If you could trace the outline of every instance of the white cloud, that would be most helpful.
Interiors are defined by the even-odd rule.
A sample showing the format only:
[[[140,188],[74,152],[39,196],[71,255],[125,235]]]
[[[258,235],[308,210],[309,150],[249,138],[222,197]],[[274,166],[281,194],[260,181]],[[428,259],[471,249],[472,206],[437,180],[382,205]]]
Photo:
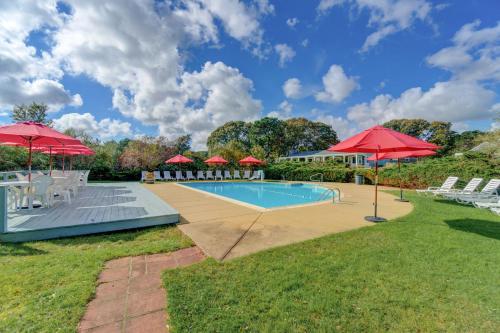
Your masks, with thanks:
[[[336,103],[340,102],[350,95],[354,90],[359,88],[356,77],[348,77],[345,73],[342,67],[338,65],[332,65],[327,73],[322,78],[324,89],[323,91],[317,93],[315,96],[318,101],[326,102],[331,103]]]
[[[307,39],[304,39],[301,43],[301,44],[303,47],[307,47],[309,44],[309,39],[305,38]]]
[[[320,114],[314,119],[327,124],[331,126],[336,132],[340,140],[343,140],[358,133],[359,131],[358,127],[353,123],[342,117],[325,114]]]
[[[275,46],[275,50],[279,57],[279,65],[280,67],[284,67],[286,63],[291,61],[295,56],[295,51],[291,47],[286,44],[278,44],[276,45]]]
[[[293,105],[286,100],[285,100],[279,104],[278,109],[267,114],[268,117],[273,117],[281,119],[287,119],[291,118],[293,109]]]
[[[302,87],[300,80],[297,78],[291,78],[286,81],[285,82],[282,87],[284,93],[287,98],[291,98],[295,99],[299,98],[303,96]]]
[[[369,13],[368,27],[376,30],[367,37],[361,49],[362,52],[366,52],[372,47],[378,44],[384,38],[390,35],[403,30],[409,29],[417,20],[431,22],[430,13],[432,9],[432,5],[425,0],[321,0],[317,8],[318,14],[324,15],[333,7],[347,4],[360,11],[367,10]]]
[[[133,136],[131,129],[131,124],[128,122],[124,122],[114,119],[107,118],[97,121],[93,115],[89,113],[85,113],[81,114],[77,113],[68,113],[54,120],[54,127],[58,130],[63,131],[70,128],[84,131],[88,134],[103,139],[108,139],[118,137],[129,137]]]
[[[487,118],[491,116],[490,108],[494,101],[495,93],[473,82],[450,81],[446,82],[437,82],[433,87],[426,91],[419,87],[408,89],[397,98],[387,95],[378,95],[369,102],[355,105],[348,109],[347,118],[364,128],[393,119],[404,118],[423,118],[428,120],[447,121],[455,122],[469,120]]]
[[[5,1],[0,3],[0,57],[0,71],[2,75],[0,79],[0,109],[10,109],[13,105],[18,104],[35,102],[48,104],[51,111],[56,111],[66,105],[78,106],[82,104],[82,100],[79,94],[73,95],[67,91],[59,81],[63,75],[58,63],[48,52],[42,51],[37,54],[37,50],[32,46],[25,44],[32,30],[55,29],[62,24],[64,15],[57,13],[54,1],[40,1],[36,2],[26,1],[17,2],[13,1]]]
[[[495,26],[479,29],[480,23],[478,20],[465,25],[453,36],[453,46],[444,48],[440,50],[426,59],[431,66],[442,68],[453,73],[454,79],[461,80],[471,80],[476,81],[489,80],[500,81],[500,21]]]
[[[289,18],[286,20],[286,24],[291,28],[293,28],[300,22],[298,18],[294,17],[295,18]]]

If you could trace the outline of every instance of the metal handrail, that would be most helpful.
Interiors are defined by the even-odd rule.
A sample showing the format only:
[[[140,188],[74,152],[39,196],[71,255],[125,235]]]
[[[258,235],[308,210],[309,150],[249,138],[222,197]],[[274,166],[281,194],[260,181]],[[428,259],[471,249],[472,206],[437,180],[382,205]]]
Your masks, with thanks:
[[[318,201],[322,201],[324,197],[325,198],[328,193],[332,193],[333,194],[332,199],[332,203],[337,203],[341,201],[340,199],[341,193],[339,188],[337,187],[333,187],[335,188],[328,188],[323,192]],[[336,191],[338,195],[335,195]]]
[[[316,173],[318,174],[314,174],[310,176],[310,181],[317,181],[313,179],[314,177],[319,176],[320,176],[320,178],[319,182],[323,182],[324,177],[323,173]]]

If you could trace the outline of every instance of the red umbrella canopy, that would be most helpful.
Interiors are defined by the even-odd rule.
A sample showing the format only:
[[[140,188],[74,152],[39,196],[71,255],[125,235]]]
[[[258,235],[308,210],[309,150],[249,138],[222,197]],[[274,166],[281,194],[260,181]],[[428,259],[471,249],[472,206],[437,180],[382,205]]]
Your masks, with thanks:
[[[219,165],[223,165],[228,163],[229,162],[220,156],[214,156],[204,161],[207,164]]]
[[[176,164],[191,163],[194,161],[184,156],[179,154],[167,160],[165,163],[170,164]]]
[[[42,153],[46,154],[63,155],[93,155],[96,153],[90,149],[67,149],[55,148],[51,149],[43,148],[36,148],[35,150]]]
[[[34,145],[59,146],[62,145],[81,145],[81,142],[77,139],[63,134],[43,124],[32,122],[20,122],[15,124],[3,126],[0,127],[0,142],[16,143],[25,146],[29,146],[30,142]]]
[[[433,144],[399,132],[380,126],[375,126],[362,132],[343,141],[336,145],[329,148],[328,151],[345,152],[359,152],[376,153],[405,151],[422,150],[435,150],[441,148]]]
[[[434,155],[438,154],[434,151],[430,150],[417,150],[415,151],[410,151],[392,152],[382,153],[378,155],[378,160],[391,159],[397,159],[413,157],[422,157]],[[366,160],[372,161],[376,161],[376,156],[375,154],[371,156]]]
[[[252,156],[249,156],[239,161],[240,164],[243,165],[260,165],[264,162]]]

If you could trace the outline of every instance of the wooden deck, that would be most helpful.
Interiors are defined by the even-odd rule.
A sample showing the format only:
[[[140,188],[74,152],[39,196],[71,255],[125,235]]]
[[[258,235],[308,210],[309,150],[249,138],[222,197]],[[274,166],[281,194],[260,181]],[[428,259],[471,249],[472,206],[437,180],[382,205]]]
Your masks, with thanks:
[[[7,227],[6,232],[0,234],[0,240],[14,242],[54,238],[112,231],[166,224],[176,223],[180,220],[178,212],[139,183],[100,183],[93,184],[81,189],[76,198],[73,199],[71,204],[59,202],[50,208],[39,208],[31,210],[9,211],[7,215]]]

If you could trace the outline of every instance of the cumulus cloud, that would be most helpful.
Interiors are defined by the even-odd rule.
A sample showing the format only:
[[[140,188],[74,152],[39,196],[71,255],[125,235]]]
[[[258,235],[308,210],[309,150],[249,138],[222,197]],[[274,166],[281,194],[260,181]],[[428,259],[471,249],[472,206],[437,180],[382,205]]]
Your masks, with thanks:
[[[469,80],[478,81],[489,80],[500,81],[500,21],[495,26],[479,29],[481,21],[477,20],[471,23],[466,24],[459,29],[452,39],[453,45],[440,50],[426,59],[429,65],[447,70],[453,73],[454,79],[461,80]]]
[[[408,29],[413,26],[417,20],[431,22],[430,15],[432,8],[432,4],[425,0],[364,0],[321,0],[317,7],[317,11],[321,15],[325,14],[334,7],[346,4],[351,6],[360,12],[364,10],[369,12],[368,28],[375,29],[366,39],[361,49],[361,52],[366,52],[371,48],[379,43],[383,38],[400,31]]]
[[[291,28],[293,28],[300,22],[298,18],[294,17],[295,18],[289,18],[286,20],[286,24]]]
[[[307,39],[304,39],[301,43],[301,44],[303,47],[307,47],[309,44],[309,39],[305,38]]]
[[[293,109],[293,105],[286,100],[285,100],[279,104],[278,109],[267,114],[268,117],[273,117],[281,119],[287,119],[291,118]]]
[[[64,15],[57,13],[54,1],[40,1],[36,2],[24,1],[17,2],[13,1],[5,1],[0,4],[0,54],[0,71],[2,75],[0,79],[0,109],[10,109],[15,104],[36,102],[49,104],[50,111],[56,111],[66,105],[78,106],[82,104],[81,95],[73,95],[63,87],[59,81],[63,75],[58,63],[51,54],[45,51],[38,52],[33,46],[25,44],[31,31],[43,29],[55,29],[62,24]]]
[[[291,78],[286,81],[285,82],[282,87],[284,93],[287,98],[291,98],[295,99],[299,98],[303,96],[302,87],[300,80],[297,78]]]
[[[291,61],[295,56],[295,51],[291,47],[286,44],[278,44],[276,45],[275,46],[275,50],[279,57],[279,65],[280,67],[284,67],[286,63]]]
[[[398,118],[423,118],[428,120],[447,121],[455,122],[469,120],[486,118],[492,116],[489,110],[495,99],[495,93],[474,82],[450,81],[446,82],[437,82],[433,87],[426,91],[419,87],[409,89],[403,92],[399,97],[395,98],[389,95],[378,95],[369,102],[355,105],[348,109],[347,118],[364,128]]]
[[[77,113],[69,113],[53,120],[55,129],[62,131],[71,128],[84,131],[90,135],[104,139],[108,139],[118,137],[123,137],[127,136],[129,137],[133,134],[131,130],[131,124],[128,122],[123,122],[119,120],[107,118],[97,121],[93,115],[89,113],[85,113],[81,114]]]
[[[318,101],[330,103],[337,103],[342,101],[351,94],[354,90],[360,88],[356,77],[350,77],[346,75],[342,67],[338,65],[332,65],[327,73],[322,77],[323,85],[323,91],[318,92],[315,96]]]

